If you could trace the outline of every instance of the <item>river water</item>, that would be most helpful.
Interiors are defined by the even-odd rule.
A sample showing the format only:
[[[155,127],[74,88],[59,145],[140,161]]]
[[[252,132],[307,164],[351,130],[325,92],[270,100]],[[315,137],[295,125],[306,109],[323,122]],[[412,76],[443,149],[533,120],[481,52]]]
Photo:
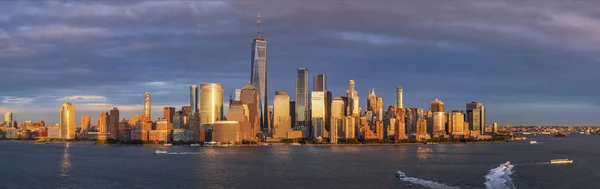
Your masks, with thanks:
[[[574,134],[565,138],[557,138],[550,136],[528,136],[529,139],[537,140],[540,144],[532,145],[527,141],[487,143],[420,145],[412,144],[393,146],[286,146],[209,148],[181,146],[99,146],[83,143],[59,144],[36,144],[17,141],[0,141],[0,188],[527,188],[600,188],[599,160],[600,154],[600,135],[586,136]],[[547,161],[558,158],[573,158],[575,163],[568,165],[550,165]],[[396,179],[395,174],[399,169],[407,174],[407,178]],[[509,160],[515,166],[505,169],[500,165]],[[158,149],[173,153],[160,155],[153,154]]]

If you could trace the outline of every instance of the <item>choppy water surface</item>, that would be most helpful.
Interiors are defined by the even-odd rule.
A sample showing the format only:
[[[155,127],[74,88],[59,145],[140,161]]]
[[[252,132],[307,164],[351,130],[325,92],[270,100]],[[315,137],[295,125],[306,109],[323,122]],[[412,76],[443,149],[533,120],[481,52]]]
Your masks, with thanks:
[[[0,188],[600,188],[599,178],[600,156],[600,136],[582,136],[574,134],[566,138],[555,138],[551,136],[528,136],[541,143],[532,146],[527,141],[499,143],[380,146],[342,146],[320,147],[290,146],[209,148],[180,146],[164,147],[118,146],[98,146],[80,143],[68,144],[34,144],[15,141],[0,141]],[[569,165],[553,165],[546,163],[549,159],[568,158],[574,159],[574,163]],[[400,179],[394,178],[397,170],[405,172],[408,177]],[[502,164],[509,160],[514,165],[506,169]],[[168,150],[168,154],[153,154],[157,150]]]

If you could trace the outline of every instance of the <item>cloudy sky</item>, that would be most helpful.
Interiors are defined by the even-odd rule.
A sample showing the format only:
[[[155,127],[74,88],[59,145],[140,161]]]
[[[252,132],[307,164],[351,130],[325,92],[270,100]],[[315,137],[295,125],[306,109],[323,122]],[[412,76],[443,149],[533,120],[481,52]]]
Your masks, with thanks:
[[[18,121],[43,119],[50,124],[58,122],[60,105],[65,101],[73,102],[78,115],[90,114],[94,123],[101,111],[117,106],[125,116],[142,113],[143,93],[152,92],[153,117],[161,116],[163,106],[181,106],[189,103],[188,85],[206,83],[223,83],[227,91],[244,86],[249,79],[251,43],[256,34],[256,15],[260,11],[262,35],[267,41],[269,96],[277,90],[284,90],[293,95],[296,69],[300,67],[308,68],[310,75],[321,73],[328,74],[328,88],[335,95],[344,95],[349,79],[355,79],[363,107],[370,88],[383,98],[386,105],[394,103],[396,85],[403,86],[405,106],[427,108],[429,101],[438,98],[445,102],[447,109],[465,109],[465,102],[482,101],[487,109],[487,121],[515,125],[598,125],[600,121],[599,75],[600,63],[600,2],[532,1],[528,3],[493,1],[453,1],[446,4],[435,1],[290,1],[244,1],[0,1],[0,8],[0,101],[0,112],[12,111]]]

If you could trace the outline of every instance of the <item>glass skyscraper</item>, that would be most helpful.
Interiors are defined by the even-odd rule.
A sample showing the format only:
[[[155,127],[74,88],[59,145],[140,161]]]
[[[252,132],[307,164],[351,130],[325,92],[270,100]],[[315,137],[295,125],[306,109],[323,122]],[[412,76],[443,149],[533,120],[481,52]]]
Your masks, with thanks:
[[[313,81],[314,83],[313,87],[313,91],[325,91],[327,90],[326,79],[326,75],[324,74],[315,74],[314,77]]]
[[[307,127],[309,118],[307,118],[309,109],[309,96],[308,85],[309,81],[308,74],[308,70],[305,68],[300,68],[297,70],[296,87],[296,92],[295,113],[296,119],[295,127]]]
[[[267,96],[267,80],[266,45],[266,40],[260,37],[260,16],[258,16],[258,28],[257,37],[253,41],[252,45],[251,64],[251,84],[257,89],[259,97],[260,124],[263,131],[270,131],[268,123],[269,123]]]
[[[193,114],[194,114],[198,113],[199,109],[198,108],[198,99],[199,101],[198,94],[198,89],[197,85],[194,85],[190,86],[190,106],[192,113]]]

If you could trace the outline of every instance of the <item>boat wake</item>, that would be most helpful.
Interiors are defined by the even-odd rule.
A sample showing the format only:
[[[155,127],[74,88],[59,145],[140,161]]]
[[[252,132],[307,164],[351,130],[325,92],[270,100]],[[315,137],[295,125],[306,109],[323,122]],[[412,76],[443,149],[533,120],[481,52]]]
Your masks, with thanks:
[[[200,153],[192,152],[170,152],[166,154],[171,155],[189,155],[198,154]]]
[[[411,177],[405,177],[403,178],[398,178],[401,180],[407,182],[409,182],[420,185],[425,187],[437,189],[457,189],[459,188],[450,186],[440,183],[433,181],[425,180],[417,178]]]
[[[506,168],[504,164],[501,164],[500,166],[490,170],[489,175],[488,173],[485,177],[485,184],[487,189],[515,189],[515,187],[510,176],[512,173],[512,168],[515,166],[511,165],[507,166]]]

